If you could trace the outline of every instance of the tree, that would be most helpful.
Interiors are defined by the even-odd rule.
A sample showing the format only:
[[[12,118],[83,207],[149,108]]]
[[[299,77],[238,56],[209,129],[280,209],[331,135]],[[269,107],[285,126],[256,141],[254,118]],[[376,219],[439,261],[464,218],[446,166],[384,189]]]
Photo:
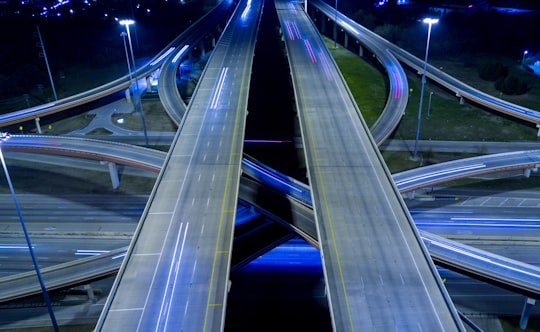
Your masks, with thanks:
[[[514,75],[508,75],[497,80],[495,84],[495,88],[505,94],[510,95],[518,95],[527,92],[528,86],[526,82]]]
[[[504,78],[508,73],[508,67],[504,66],[502,63],[498,62],[494,63],[487,63],[481,66],[479,70],[479,77],[482,79],[490,81],[496,81],[501,78]]]

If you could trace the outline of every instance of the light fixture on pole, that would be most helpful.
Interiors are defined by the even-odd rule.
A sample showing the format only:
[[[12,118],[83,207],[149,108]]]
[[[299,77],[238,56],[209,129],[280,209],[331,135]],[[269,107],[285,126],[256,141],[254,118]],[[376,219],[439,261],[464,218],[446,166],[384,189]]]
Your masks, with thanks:
[[[422,77],[420,98],[418,115],[418,119],[416,135],[414,150],[412,159],[415,160],[417,159],[418,147],[418,143],[420,131],[421,123],[422,110],[423,102],[424,88],[426,80],[426,74],[428,58],[431,30],[432,25],[438,23],[438,19],[429,18],[425,18],[422,22],[428,24],[428,30],[426,47],[424,63]]]
[[[528,50],[524,50],[521,64],[524,65],[525,61],[525,57],[528,53]]]
[[[3,154],[1,143],[10,138],[9,134],[5,133],[0,133],[0,159],[10,192],[15,205],[16,211],[18,215],[19,220],[21,224],[22,228],[36,273],[42,292],[50,317],[53,327],[55,332],[58,332],[59,330],[50,299],[44,282],[41,273],[30,239],[15,192],[7,167]]]
[[[140,96],[138,95],[139,91],[138,80],[137,76],[135,74],[135,91],[133,94],[133,101],[135,105],[134,109],[139,108],[141,117],[142,126],[144,134],[146,146],[149,146],[149,142],[146,127],[143,108],[142,107],[142,102]],[[122,25],[125,26],[128,39],[129,46],[131,54],[131,58],[134,70],[136,72],[135,60],[132,45],[129,26],[135,23],[135,21],[130,19],[125,19],[118,22]],[[129,58],[127,58],[129,74],[130,74],[130,82],[131,84],[132,76],[131,67],[129,64]],[[126,47],[126,58],[127,56],[127,49]]]
[[[129,55],[128,51],[127,44],[126,40],[127,34],[126,32],[122,32],[120,35],[123,39],[124,46],[126,57],[128,69],[130,80],[130,86],[132,83],[132,79],[131,64],[129,59]]]
[[[43,56],[45,61],[52,89],[55,101],[58,100],[53,78],[51,72],[44,45],[42,37],[40,31],[39,26],[37,26],[37,34],[39,39],[42,52],[39,56]]]

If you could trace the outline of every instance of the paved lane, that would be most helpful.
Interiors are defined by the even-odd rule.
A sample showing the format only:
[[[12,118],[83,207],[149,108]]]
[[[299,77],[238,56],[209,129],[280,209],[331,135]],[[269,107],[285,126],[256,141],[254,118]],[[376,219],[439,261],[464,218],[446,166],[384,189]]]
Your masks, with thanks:
[[[365,123],[361,117],[327,49],[312,23],[296,3],[283,0],[275,0],[288,52],[303,138],[317,226],[333,324],[336,331],[352,331],[359,329],[374,331],[387,331],[394,330],[421,331],[464,330],[454,308],[419,237],[415,227],[383,161]]]
[[[222,36],[208,63],[204,74],[166,160],[148,204],[124,265],[121,269],[96,330],[111,331],[127,330],[132,331],[217,331],[223,329],[233,231],[240,173],[249,83],[255,38],[262,5],[262,1],[242,1]]]

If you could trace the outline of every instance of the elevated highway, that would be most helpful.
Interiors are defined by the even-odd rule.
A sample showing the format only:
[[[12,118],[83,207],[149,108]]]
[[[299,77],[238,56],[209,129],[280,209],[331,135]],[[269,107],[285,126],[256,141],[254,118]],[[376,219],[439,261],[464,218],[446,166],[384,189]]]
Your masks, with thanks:
[[[422,230],[421,236],[435,262],[443,266],[449,267],[454,271],[472,276],[476,278],[509,290],[534,298],[539,296],[538,272],[537,268],[482,251],[435,235]],[[301,197],[309,197],[309,188],[296,181],[265,167],[254,161],[244,160],[244,174],[250,178],[265,179],[259,183],[253,182],[246,178],[242,179],[240,189],[240,199],[251,204],[264,214],[272,215],[272,209],[256,199],[263,186],[268,186],[288,199],[292,208],[292,217],[276,215],[272,218],[287,222],[289,228],[315,246],[319,247],[311,208],[306,209]],[[49,289],[62,288],[116,273],[127,248],[121,248],[105,254],[81,259],[42,269]],[[33,272],[0,278],[0,302],[40,292]],[[296,199],[284,193],[294,191],[285,189],[284,184],[294,189],[295,195],[301,199]],[[239,268],[233,265],[232,269]]]
[[[397,190],[376,145],[351,96],[325,44],[302,7],[295,2],[275,0],[286,46],[304,146],[314,212],[333,329],[337,331],[352,331],[356,329],[380,330],[465,330]],[[418,319],[418,312],[422,312],[422,319]]]
[[[395,174],[393,178],[401,193],[406,193],[417,189],[436,185],[442,183],[461,178],[478,176],[495,172],[518,170],[523,170],[525,176],[529,176],[531,171],[537,171],[540,164],[540,159],[539,150],[533,150],[529,151],[521,151],[481,156],[456,160],[417,168]]]
[[[236,209],[249,85],[253,53],[263,1],[241,1],[234,13],[211,56],[181,124],[137,229],[127,254],[96,327],[96,331],[114,331],[124,329],[132,331],[163,330],[218,331],[223,329],[227,295],[233,231]]]

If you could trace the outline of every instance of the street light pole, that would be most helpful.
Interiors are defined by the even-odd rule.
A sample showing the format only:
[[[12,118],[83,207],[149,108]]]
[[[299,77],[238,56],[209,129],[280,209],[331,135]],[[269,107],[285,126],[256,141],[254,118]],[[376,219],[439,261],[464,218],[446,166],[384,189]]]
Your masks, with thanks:
[[[37,33],[40,43],[42,51],[42,54],[44,58],[46,65],[51,85],[55,101],[58,100],[53,78],[51,72],[44,45],[40,31],[39,26],[37,26]]]
[[[334,48],[337,48],[337,26],[338,8],[338,0],[335,0],[335,5],[334,30]]]
[[[430,118],[430,112],[431,106],[432,96],[434,92],[432,91],[431,91],[429,96],[428,105],[428,112],[427,117]]]
[[[126,41],[127,33],[123,32],[120,35],[123,39],[124,46],[126,57],[128,69],[130,80],[130,86],[132,83],[132,77],[131,66],[129,58],[128,50]]]
[[[149,142],[146,127],[143,108],[142,107],[142,103],[138,95],[139,91],[138,80],[137,76],[135,74],[135,91],[133,94],[134,98],[135,108],[139,107],[141,117],[143,132],[144,132],[145,142],[146,146],[149,146]],[[131,56],[134,71],[136,70],[135,61],[132,45],[129,26],[135,23],[133,20],[128,19],[124,19],[119,21],[120,24],[125,26],[126,29]],[[128,64],[128,68],[130,76],[130,82],[131,84],[132,76],[131,68],[129,65],[129,57],[127,60]],[[127,56],[127,47],[126,49],[126,58]]]
[[[53,327],[55,332],[59,332],[59,329],[48,293],[40,271],[40,269],[35,255],[27,229],[23,219],[22,213],[16,196],[14,189],[7,167],[3,154],[1,146],[1,142],[9,139],[9,135],[6,133],[0,133],[0,160],[2,164],[3,169],[15,206],[23,231],[36,273],[42,292],[50,317]]]
[[[422,22],[428,24],[428,30],[426,47],[424,63],[422,77],[420,98],[418,115],[418,119],[416,135],[414,150],[412,159],[415,160],[417,159],[418,147],[418,143],[420,132],[422,111],[424,90],[426,79],[426,74],[428,58],[429,46],[430,41],[431,29],[432,25],[438,23],[439,19],[425,18]]]
[[[525,57],[528,53],[528,50],[525,50],[523,53],[523,55],[521,65],[524,65],[525,61]]]

